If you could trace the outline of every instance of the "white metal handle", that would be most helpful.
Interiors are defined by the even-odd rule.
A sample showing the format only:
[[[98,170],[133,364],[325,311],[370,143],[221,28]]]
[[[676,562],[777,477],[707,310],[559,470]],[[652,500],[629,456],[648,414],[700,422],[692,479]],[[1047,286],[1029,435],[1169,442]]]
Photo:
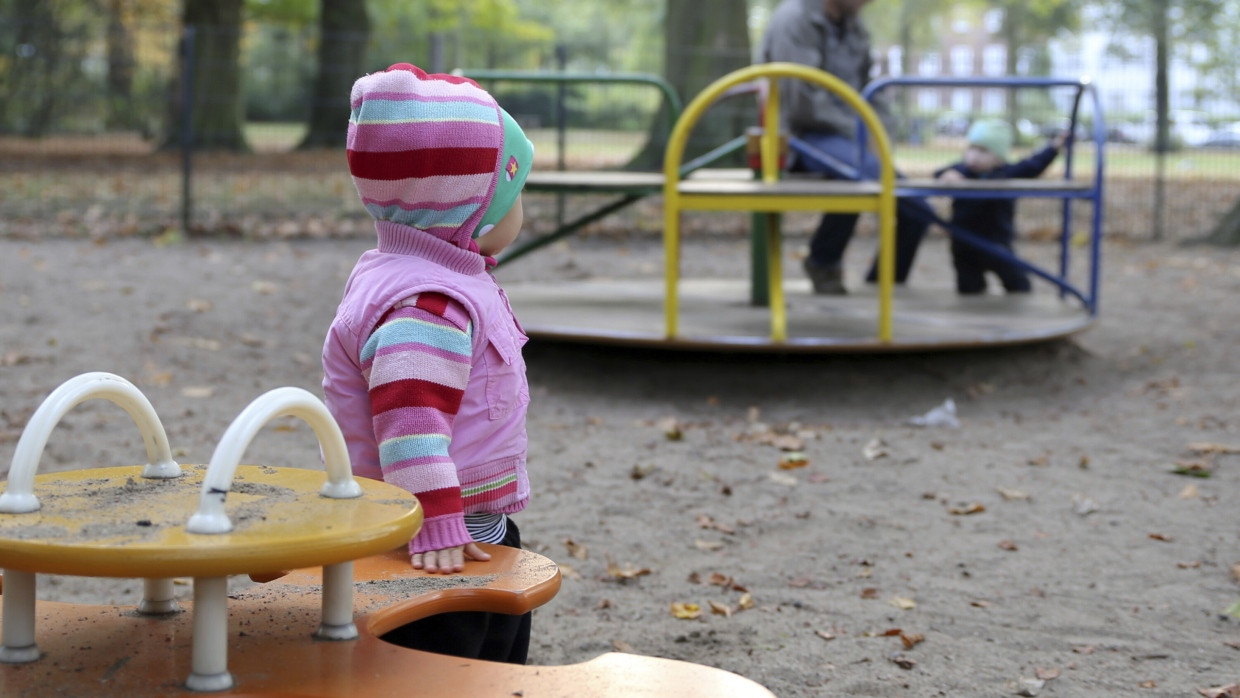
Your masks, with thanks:
[[[189,533],[229,533],[233,526],[225,511],[225,501],[242,454],[261,428],[272,419],[284,416],[298,417],[308,423],[315,433],[323,453],[327,480],[319,494],[333,498],[354,498],[362,495],[362,489],[353,477],[346,445],[340,428],[322,401],[304,389],[292,387],[285,387],[272,390],[258,397],[239,414],[225,432],[212,457],[203,482],[198,510],[190,517],[186,529]]]
[[[52,431],[67,412],[80,403],[93,398],[108,399],[123,408],[134,421],[143,437],[148,460],[141,476],[149,478],[175,478],[182,474],[180,467],[172,458],[165,430],[149,401],[141,391],[122,377],[107,372],[93,372],[80,375],[65,382],[48,396],[30,419],[20,438],[10,467],[6,491],[0,495],[0,513],[26,513],[39,510],[40,504],[32,490],[37,467]]]

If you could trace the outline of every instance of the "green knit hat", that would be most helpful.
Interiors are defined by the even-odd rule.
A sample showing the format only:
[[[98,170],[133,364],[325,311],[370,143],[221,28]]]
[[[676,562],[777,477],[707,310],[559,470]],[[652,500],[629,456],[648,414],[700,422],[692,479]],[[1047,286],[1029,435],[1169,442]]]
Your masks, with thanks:
[[[967,133],[967,142],[971,145],[983,147],[1001,160],[1007,161],[1013,141],[1013,132],[1011,126],[1005,121],[998,119],[983,119],[975,122],[971,125]]]
[[[504,130],[502,154],[494,194],[472,237],[478,237],[500,221],[509,212],[523,188],[526,179],[532,167],[533,153],[533,145],[528,139],[521,128],[505,109],[500,108]]]

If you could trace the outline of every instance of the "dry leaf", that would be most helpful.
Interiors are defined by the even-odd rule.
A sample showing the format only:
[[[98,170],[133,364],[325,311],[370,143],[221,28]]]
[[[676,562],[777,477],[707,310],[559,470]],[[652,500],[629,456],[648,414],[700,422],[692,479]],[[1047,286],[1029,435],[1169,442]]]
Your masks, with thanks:
[[[889,604],[902,610],[910,610],[916,607],[916,603],[911,599],[897,596],[892,598],[888,601]]]
[[[828,631],[820,630],[816,630],[814,635],[816,635],[824,640],[830,641],[836,638],[836,635]]]
[[[278,290],[278,286],[276,283],[268,281],[256,281],[252,282],[251,288],[255,292],[264,295],[270,295],[274,293]]]
[[[569,579],[578,580],[582,579],[582,575],[577,570],[571,566],[563,563],[556,563],[562,577]]]
[[[868,443],[863,449],[862,453],[866,460],[872,461],[889,455],[889,451],[882,439],[876,438]]]
[[[209,300],[195,299],[191,299],[187,301],[187,307],[191,310],[198,313],[204,313],[213,309],[213,305]]]
[[[1138,686],[1142,688],[1152,689],[1157,687],[1157,683],[1153,680],[1146,680],[1139,683]]]
[[[1164,534],[1158,533],[1151,533],[1147,535],[1151,539],[1166,542],[1172,542],[1173,539],[1169,536]]]
[[[1198,497],[1199,493],[1196,485],[1191,483],[1185,487],[1178,495],[1179,499],[1193,499]]]
[[[651,574],[650,568],[639,568],[629,565],[622,567],[609,560],[607,567],[607,574],[612,577],[625,580]]]
[[[1234,581],[1240,583],[1240,563],[1236,563],[1231,566],[1231,571]]]
[[[612,643],[615,650],[624,653],[634,654],[635,652],[634,648],[628,643],[621,640],[617,640]]]
[[[985,506],[976,502],[954,506],[948,508],[948,513],[955,515],[970,515],[985,512]]]
[[[1202,478],[1208,478],[1212,475],[1213,469],[1213,465],[1208,460],[1178,460],[1173,463],[1176,467],[1172,470],[1173,474]]]
[[[208,386],[187,386],[181,390],[182,396],[189,398],[210,398],[214,392],[214,387]]]
[[[861,592],[860,597],[864,599],[874,599],[878,598],[879,594],[879,590],[876,588],[864,588]]]
[[[1240,453],[1240,447],[1208,442],[1196,442],[1187,444],[1187,449],[1193,452],[1205,454],[1235,454]]]
[[[31,362],[31,357],[27,355],[14,350],[6,353],[3,357],[0,357],[0,366],[14,366]]]
[[[1204,688],[1198,689],[1198,693],[1206,698],[1240,698],[1240,683],[1234,683],[1232,684],[1209,688]]]
[[[795,477],[778,472],[772,472],[768,474],[770,480],[778,484],[791,487],[795,487],[799,484],[797,479]]]
[[[651,474],[655,470],[655,465],[648,465],[644,466],[635,464],[630,471],[630,477],[634,480],[640,480]]]
[[[667,439],[673,441],[680,441],[683,437],[683,431],[677,419],[673,417],[666,417],[659,420],[656,425],[664,434]]]
[[[588,558],[588,547],[577,543],[572,539],[570,538],[564,541],[564,544],[570,556],[576,559],[584,560]]]
[[[1027,500],[1031,497],[1026,493],[1017,489],[999,487],[1001,488],[995,488],[1005,500]]]
[[[896,664],[900,668],[906,670],[911,670],[916,666],[917,662],[914,660],[901,656],[896,656],[891,658],[892,663]]]
[[[717,541],[709,541],[698,539],[694,541],[694,546],[703,551],[716,551],[721,549],[724,547],[724,543]]]
[[[981,608],[987,608],[993,605],[989,602],[984,600],[975,600],[970,602],[970,606]]]
[[[900,637],[905,649],[911,649],[925,640],[924,635],[919,633],[901,633]]]
[[[730,535],[735,534],[735,529],[731,527],[716,521],[708,515],[700,514],[697,518],[697,522],[700,527],[706,529],[713,529]]]
[[[749,592],[744,592],[738,601],[737,608],[739,610],[751,610],[755,605],[752,596]]]
[[[721,603],[712,600],[708,600],[708,605],[710,606],[712,614],[721,615],[730,618],[733,612],[731,607]]]
[[[699,605],[695,603],[671,603],[671,614],[678,619],[695,619],[701,616],[701,610]]]
[[[594,609],[599,610],[604,610],[614,608],[614,603],[610,599],[604,598],[597,603]]]
[[[1076,646],[1072,647],[1072,652],[1077,654],[1086,655],[1092,655],[1096,650],[1095,646],[1089,645],[1083,646]]]
[[[1001,540],[998,544],[999,548],[1006,551],[1017,551],[1018,547],[1016,543],[1010,540],[1004,539],[1006,540]]]
[[[805,467],[810,463],[802,452],[798,451],[788,451],[783,454],[778,465],[781,470],[790,470]]]
[[[1047,681],[1055,679],[1060,676],[1060,669],[1056,667],[1037,667],[1035,670],[1035,675],[1039,680]]]
[[[1181,569],[1196,569],[1200,567],[1201,563],[1200,561],[1182,561],[1177,563],[1177,567]]]

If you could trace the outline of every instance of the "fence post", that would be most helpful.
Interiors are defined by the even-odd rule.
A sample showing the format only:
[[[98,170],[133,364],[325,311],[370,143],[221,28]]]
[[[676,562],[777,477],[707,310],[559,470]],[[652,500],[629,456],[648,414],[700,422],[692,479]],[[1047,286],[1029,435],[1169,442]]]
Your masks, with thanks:
[[[183,235],[189,235],[193,214],[192,189],[193,118],[195,59],[195,46],[196,26],[185,26],[183,34],[182,47],[183,54],[181,82],[181,108],[180,140],[182,175],[181,229]]]
[[[566,105],[567,87],[567,82],[560,81],[557,87],[556,125],[557,133],[557,170],[566,170],[566,160],[565,155],[566,147],[567,111]],[[558,70],[562,73],[566,72],[567,56],[567,48],[565,44],[560,43],[555,46],[555,52]],[[565,194],[559,193],[556,200],[556,217],[558,226],[563,226],[565,211]]]

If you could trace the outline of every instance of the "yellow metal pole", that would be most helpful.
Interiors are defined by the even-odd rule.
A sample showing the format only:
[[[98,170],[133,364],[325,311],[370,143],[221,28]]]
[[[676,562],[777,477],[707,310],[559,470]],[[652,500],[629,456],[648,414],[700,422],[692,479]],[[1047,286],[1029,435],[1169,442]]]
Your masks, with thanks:
[[[771,339],[775,342],[784,342],[787,338],[787,318],[782,279],[781,226],[781,214],[777,212],[767,212],[767,229],[768,289],[771,318]]]

